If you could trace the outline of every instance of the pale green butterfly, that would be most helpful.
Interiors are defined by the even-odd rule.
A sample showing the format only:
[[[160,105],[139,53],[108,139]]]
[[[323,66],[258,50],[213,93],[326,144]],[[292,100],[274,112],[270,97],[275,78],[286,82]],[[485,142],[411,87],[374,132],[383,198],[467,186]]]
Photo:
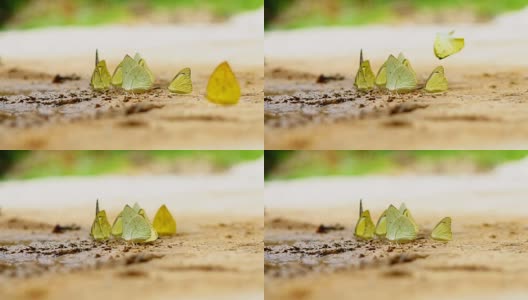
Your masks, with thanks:
[[[393,222],[387,225],[387,233],[385,237],[390,241],[401,242],[406,242],[410,241],[415,240],[417,236],[417,232],[413,224],[410,219],[403,215],[399,215]]]
[[[434,45],[434,52],[438,59],[442,59],[454,54],[460,51],[464,48],[464,38],[457,38],[453,37],[455,31],[452,31],[448,33],[438,33],[435,40]]]
[[[398,61],[395,58],[396,62],[393,61],[386,65],[387,71],[387,78],[386,87],[389,91],[404,92],[410,91],[416,89],[417,85],[417,80],[416,75],[412,69],[408,67],[403,63]]]
[[[143,241],[146,243],[151,242],[157,239],[158,238],[158,234],[157,232],[150,221],[145,212],[144,209],[140,209],[139,211],[139,215],[143,217],[147,222],[149,226],[150,230],[150,236],[147,240]]]
[[[144,242],[151,237],[151,230],[148,222],[145,218],[128,206],[127,205],[123,211],[122,219],[123,229],[121,237],[126,241],[137,242]]]
[[[385,210],[379,218],[376,224],[375,233],[376,235],[380,237],[384,237],[386,235],[387,227],[387,217],[386,219],[387,210]]]
[[[123,71],[123,81],[121,86],[124,90],[128,91],[137,92],[144,92],[148,90],[152,87],[153,83],[152,77],[148,70],[138,64],[137,64],[127,73]]]
[[[191,69],[189,68],[185,68],[178,72],[177,74],[173,79],[169,85],[168,90],[174,93],[184,94],[187,94],[192,92]]]
[[[129,205],[125,205],[124,209],[122,210],[116,218],[112,226],[112,230],[111,231],[112,235],[117,237],[121,237],[123,232],[123,219],[127,219],[128,220],[132,218],[137,212],[132,209]]]
[[[426,82],[425,89],[428,92],[432,93],[443,92],[447,91],[448,87],[448,82],[446,78],[444,72],[444,68],[441,66],[437,66],[439,67],[435,68],[429,77]]]
[[[449,241],[452,239],[451,222],[451,218],[449,217],[445,217],[436,225],[431,234],[431,238],[435,240],[444,241]]]
[[[136,201],[132,207],[134,210],[134,212],[135,210],[138,214],[139,212],[141,209],[141,208],[137,202]]]
[[[111,81],[112,85],[121,87],[123,82],[123,76],[131,71],[133,67],[137,65],[138,64],[133,58],[128,55],[127,54],[117,67],[114,72],[112,76],[112,80]]]

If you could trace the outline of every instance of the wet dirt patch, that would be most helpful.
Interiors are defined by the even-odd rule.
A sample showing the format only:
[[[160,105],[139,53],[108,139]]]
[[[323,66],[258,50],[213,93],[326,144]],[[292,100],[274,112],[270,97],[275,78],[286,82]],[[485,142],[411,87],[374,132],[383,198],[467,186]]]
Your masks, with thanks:
[[[363,93],[356,90],[353,85],[353,76],[347,74],[338,80],[323,80],[317,83],[318,75],[290,70],[286,67],[274,68],[268,65],[266,73],[265,98],[265,124],[266,136],[265,141],[267,149],[353,149],[367,149],[445,148],[448,143],[457,146],[468,145],[495,145],[501,141],[508,140],[507,144],[528,143],[524,135],[517,131],[512,135],[505,136],[501,132],[509,131],[513,128],[528,128],[528,109],[521,104],[528,85],[528,77],[517,71],[492,73],[473,71],[469,73],[462,68],[449,71],[450,89],[444,93],[432,94],[419,90],[405,94],[389,93],[379,90]]]
[[[145,93],[135,94],[113,89],[101,93],[90,90],[88,78],[70,74],[48,74],[13,68],[0,68],[0,125],[3,137],[4,148],[58,148],[65,149],[85,142],[84,136],[91,140],[90,146],[98,149],[107,148],[101,145],[129,145],[110,148],[127,148],[138,142],[137,136],[131,137],[134,132],[139,132],[149,139],[143,139],[142,148],[169,148],[163,145],[184,143],[213,144],[217,147],[223,144],[252,144],[256,141],[262,142],[263,119],[262,94],[262,75],[251,72],[241,72],[239,78],[243,84],[243,93],[239,104],[229,108],[211,104],[205,98],[202,91],[208,77],[197,75],[193,79],[197,91],[189,95],[178,95],[170,93],[166,88],[169,82],[165,80],[158,80],[153,89]],[[223,125],[216,128],[217,133],[212,135],[210,125],[213,121]],[[205,134],[195,134],[189,140],[188,133],[198,131]],[[167,139],[167,131],[174,132],[171,139]],[[141,116],[139,121],[135,116]],[[90,147],[78,147],[84,149]]]
[[[389,243],[379,240],[366,241],[357,239],[353,236],[353,228],[337,227],[337,230],[329,230],[322,234],[316,225],[309,226],[306,224],[302,226],[277,226],[278,220],[283,224],[289,223],[300,224],[295,221],[288,222],[285,218],[281,218],[267,223],[265,239],[265,275],[275,278],[292,278],[312,274],[318,274],[333,273],[343,271],[358,270],[366,268],[378,268],[384,266],[391,266],[408,263],[427,258],[426,250],[435,247],[436,243],[426,240],[423,236],[419,239],[412,243],[404,244]]]
[[[511,288],[524,289],[525,281],[528,276],[528,270],[524,265],[528,260],[525,256],[527,234],[525,230],[525,222],[521,220],[506,220],[494,222],[481,222],[487,217],[454,217],[453,241],[445,243],[428,239],[430,231],[425,229],[420,230],[419,239],[411,243],[398,244],[377,240],[369,241],[357,240],[353,235],[353,224],[344,224],[344,230],[333,231],[323,234],[316,233],[317,225],[303,222],[314,217],[305,211],[296,213],[289,210],[287,214],[291,219],[283,213],[268,212],[266,220],[265,243],[265,258],[266,294],[269,299],[282,299],[299,295],[303,299],[347,299],[351,296],[362,298],[377,298],[389,289],[396,299],[408,299],[404,292],[412,286],[414,295],[412,299],[421,299],[426,296],[441,300],[446,295],[445,284],[454,284],[449,294],[458,295],[455,299],[471,299],[463,297],[470,295],[477,298],[484,288],[495,294]],[[342,209],[327,209],[327,221],[331,224],[337,220],[342,220]],[[305,225],[287,228],[288,223]],[[372,288],[374,283],[378,286],[384,286],[383,290]]]

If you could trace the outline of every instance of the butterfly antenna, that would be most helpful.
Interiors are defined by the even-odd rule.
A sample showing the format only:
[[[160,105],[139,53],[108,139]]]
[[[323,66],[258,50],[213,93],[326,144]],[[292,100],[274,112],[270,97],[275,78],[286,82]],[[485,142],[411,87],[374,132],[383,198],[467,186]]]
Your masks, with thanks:
[[[96,49],[96,54],[95,65],[97,66],[99,62],[98,49]]]
[[[363,53],[361,48],[360,53],[360,67],[363,62]]]
[[[362,199],[360,199],[360,208],[359,212],[360,218],[363,212]]]

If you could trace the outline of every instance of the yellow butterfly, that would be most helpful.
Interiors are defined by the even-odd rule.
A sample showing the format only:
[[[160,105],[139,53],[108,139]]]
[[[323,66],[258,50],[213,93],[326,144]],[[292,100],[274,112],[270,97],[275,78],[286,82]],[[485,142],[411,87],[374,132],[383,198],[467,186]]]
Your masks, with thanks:
[[[452,240],[451,222],[451,218],[449,217],[445,217],[435,226],[431,234],[431,238],[435,240],[444,241],[448,241]]]
[[[155,228],[159,235],[171,235],[176,233],[176,222],[172,215],[165,205],[162,205],[158,210],[155,216],[153,223],[153,227]]]
[[[435,40],[434,45],[434,52],[438,59],[443,59],[460,51],[464,48],[465,43],[464,38],[457,38],[453,37],[455,31],[452,31],[448,33],[438,33]]]
[[[357,89],[362,91],[366,91],[371,90],[374,86],[376,78],[371,68],[369,60],[363,60],[362,49],[360,52],[360,66],[358,70],[356,75],[354,84]]]
[[[106,60],[99,61],[98,50],[96,50],[96,57],[95,68],[93,72],[91,77],[90,86],[95,90],[100,91],[108,89],[110,87],[111,77],[106,64]]]
[[[372,239],[374,235],[375,230],[375,226],[371,218],[370,213],[367,209],[366,212],[365,210],[361,215],[361,216],[358,221],[355,228],[355,236],[359,238],[366,239]]]
[[[99,211],[98,199],[96,202],[96,216],[91,227],[90,236],[94,239],[99,241],[104,240],[106,240],[110,237],[111,227],[109,223],[106,214],[105,210]]]
[[[444,73],[444,69],[442,66],[438,66],[440,67],[435,68],[427,80],[425,87],[425,91],[432,93],[443,92],[447,91],[448,87],[448,83]]]
[[[385,210],[377,221],[375,230],[375,234],[380,237],[384,237],[386,235],[387,229],[387,210]]]
[[[208,100],[214,103],[221,104],[235,104],[239,101],[241,94],[240,87],[237,79],[231,68],[228,63],[224,61],[216,68],[210,77],[207,86],[207,92],[206,96]]]
[[[178,72],[177,74],[173,79],[168,88],[170,92],[182,94],[187,94],[192,92],[191,69],[189,68],[185,68]]]

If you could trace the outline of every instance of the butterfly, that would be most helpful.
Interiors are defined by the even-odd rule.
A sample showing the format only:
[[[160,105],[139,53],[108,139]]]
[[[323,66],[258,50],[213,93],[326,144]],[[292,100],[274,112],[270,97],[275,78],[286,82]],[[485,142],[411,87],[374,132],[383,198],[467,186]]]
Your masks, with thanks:
[[[455,31],[452,31],[448,33],[438,33],[435,40],[434,45],[434,52],[437,58],[443,59],[460,51],[464,48],[465,43],[464,38],[457,38],[453,37]]]
[[[386,68],[386,84],[385,86],[389,91],[404,92],[410,91],[416,89],[417,85],[417,81],[416,74],[410,65],[410,62],[404,58],[403,54],[400,54],[400,59],[396,59],[392,54],[388,59],[385,66]]]
[[[395,220],[387,224],[387,232],[385,237],[390,241],[401,242],[406,242],[410,241],[415,240],[417,236],[417,232],[413,224],[409,218],[404,215],[400,214]]]
[[[444,73],[444,69],[442,66],[438,66],[440,67],[435,68],[427,80],[425,87],[426,92],[434,93],[447,91],[448,87],[448,83]]]
[[[155,78],[152,72],[148,66],[145,60],[141,58],[139,54],[136,54],[133,60],[128,54],[118,66],[114,72],[111,82],[114,86],[118,86],[127,91],[138,92],[144,92],[149,90],[152,86],[155,80]]]
[[[176,233],[176,222],[172,215],[165,205],[162,205],[158,210],[154,218],[153,225],[159,235],[171,235]]]
[[[445,217],[435,226],[431,234],[431,238],[435,240],[444,241],[448,241],[452,240],[451,222],[451,218],[449,217]]]
[[[362,213],[362,214],[357,223],[355,229],[355,236],[364,239],[372,239],[374,235],[375,230],[375,226],[371,218],[370,214],[371,213],[367,210]]]
[[[399,211],[401,211],[399,212],[410,220],[414,227],[416,232],[420,231],[419,230],[419,228],[410,211],[405,205],[403,202],[402,204]]]
[[[409,69],[414,76],[415,77],[417,76],[416,73],[412,67],[410,61],[401,54],[402,59],[401,62],[401,63]]]
[[[147,216],[145,211],[144,209],[140,209],[139,211],[139,215],[143,217],[147,222],[149,226],[150,230],[150,236],[147,240],[143,241],[146,243],[151,242],[157,239],[158,238],[158,234]]]
[[[241,94],[240,87],[236,77],[231,68],[227,62],[222,62],[214,71],[211,75],[208,82],[207,87],[207,92],[206,96],[208,100],[214,103],[221,104],[235,104],[239,101]]]
[[[112,85],[116,86],[121,87],[121,86],[123,82],[123,74],[125,73],[129,73],[130,71],[137,63],[134,59],[127,54],[124,58],[116,68],[112,76],[112,82],[111,80]]]
[[[148,66],[145,60],[141,58],[140,58],[138,62],[138,65],[144,68],[149,75],[150,78],[153,83],[155,80],[155,78],[152,72]],[[138,55],[140,54],[135,54]]]
[[[91,78],[90,85],[94,90],[99,91],[105,90],[109,88],[111,81],[111,77],[106,64],[106,60],[99,61],[98,50],[96,50],[96,55],[95,68],[92,74]]]
[[[376,78],[371,68],[369,60],[363,60],[363,54],[361,49],[360,54],[360,66],[358,70],[356,75],[354,84],[357,89],[363,91],[371,90],[374,87]]]
[[[150,223],[144,212],[141,208],[138,213],[134,209],[127,205],[122,212],[121,216],[122,220],[122,231],[121,238],[127,241],[144,243],[153,241],[157,239],[157,234]]]
[[[100,241],[103,240],[107,240],[110,236],[111,231],[111,227],[109,223],[106,214],[105,210],[99,211],[99,207],[98,200],[96,202],[96,216],[94,220],[91,228],[90,235],[93,239]]]
[[[386,235],[387,229],[387,210],[385,210],[377,221],[375,230],[375,234],[380,237],[384,237]]]
[[[168,88],[170,92],[182,94],[187,94],[192,92],[191,69],[189,68],[185,68],[178,72],[177,74],[173,79]]]

